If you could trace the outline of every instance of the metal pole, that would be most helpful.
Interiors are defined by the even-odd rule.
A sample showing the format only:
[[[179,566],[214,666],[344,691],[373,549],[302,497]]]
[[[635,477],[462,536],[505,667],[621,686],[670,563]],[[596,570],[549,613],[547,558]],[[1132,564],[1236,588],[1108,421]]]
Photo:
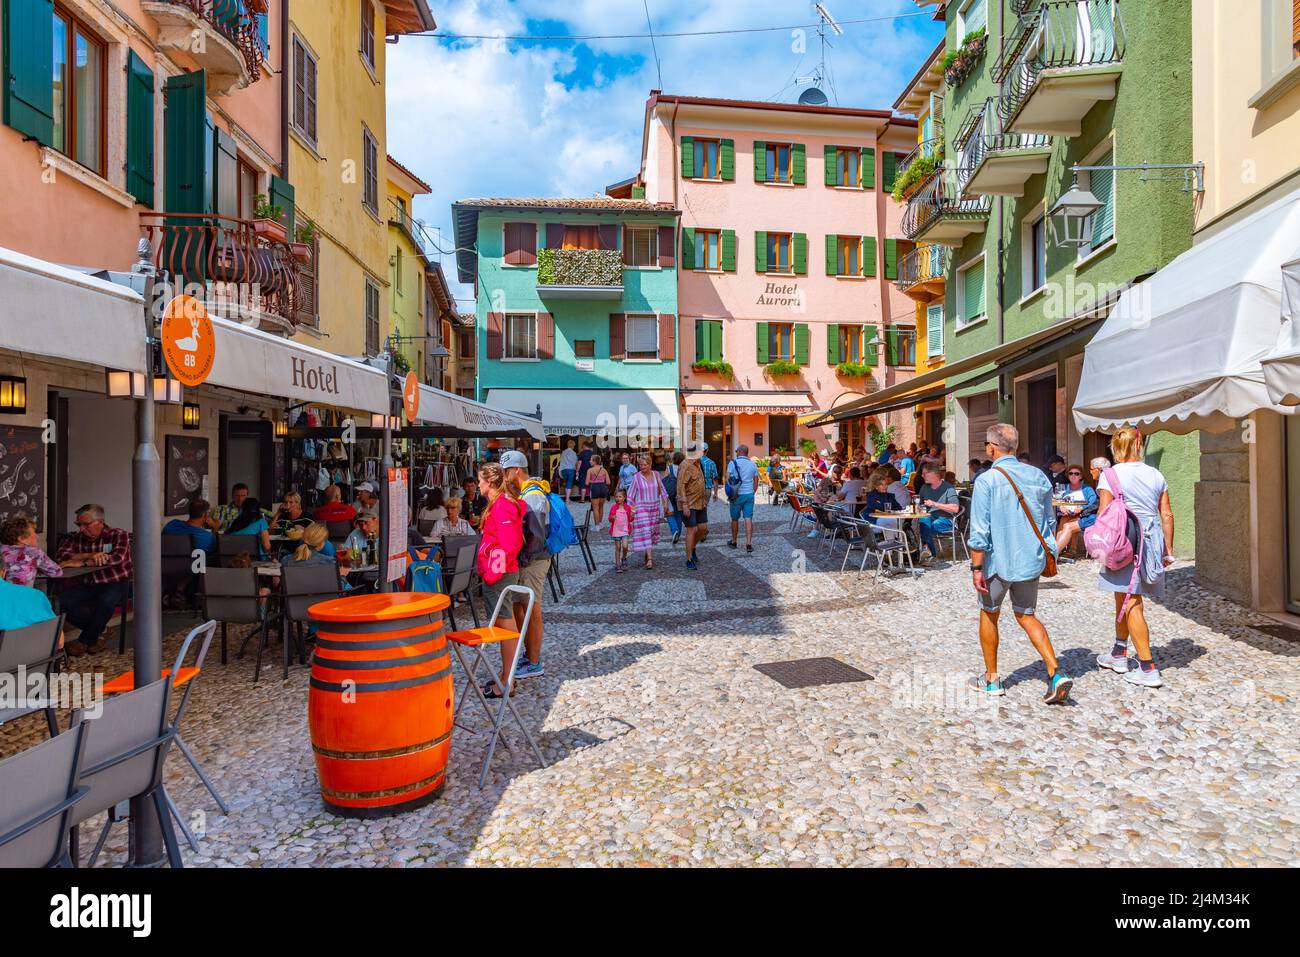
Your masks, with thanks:
[[[389,470],[393,467],[392,446],[391,415],[386,415],[384,424],[382,446],[382,456],[380,472],[380,496],[379,500],[380,518],[380,553],[378,562],[379,592],[390,592],[387,571],[390,542],[395,531],[389,527],[389,495],[388,480]],[[406,529],[400,530],[404,538]]]
[[[134,682],[137,689],[157,681],[161,674],[161,548],[162,506],[161,463],[155,444],[155,405],[153,397],[152,365],[149,361],[146,373],[146,391],[137,408],[137,447],[133,457],[134,627]],[[136,867],[162,866],[164,855],[161,827],[152,800],[137,798],[131,801],[130,815],[132,823],[131,862]]]

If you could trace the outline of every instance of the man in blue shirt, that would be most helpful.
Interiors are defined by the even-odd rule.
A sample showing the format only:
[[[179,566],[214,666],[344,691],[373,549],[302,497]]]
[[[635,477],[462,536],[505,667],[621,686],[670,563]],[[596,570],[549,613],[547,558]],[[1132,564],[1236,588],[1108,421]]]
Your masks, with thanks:
[[[1052,505],[1052,489],[1043,471],[1015,458],[1020,436],[1014,426],[1002,423],[990,427],[986,434],[986,455],[993,459],[993,467],[976,478],[972,495],[969,543],[973,581],[980,607],[980,639],[986,670],[981,686],[984,693],[999,696],[1005,693],[997,674],[998,618],[1002,602],[1009,592],[1015,617],[1046,664],[1049,686],[1043,702],[1060,703],[1067,697],[1073,679],[1058,670],[1056,656],[1045,628],[1035,615],[1039,581],[1046,564],[1046,548],[1056,555],[1054,511]],[[1034,520],[1033,526],[1021,505],[1022,498]]]
[[[713,501],[714,489],[717,483],[718,475],[717,465],[708,454],[708,447],[705,443],[702,447],[700,463],[704,477],[706,494],[706,506]]]
[[[188,520],[172,519],[162,529],[162,535],[188,536],[191,541],[191,548],[203,550],[208,561],[213,561],[217,554],[217,538],[214,530],[216,523],[210,515],[210,503],[203,499],[197,498],[190,501],[188,508]],[[197,576],[190,574],[180,581],[172,580],[164,583],[164,599],[183,599],[191,604],[195,602],[199,580]],[[173,596],[171,588],[181,588],[183,594]]]
[[[619,469],[619,487],[626,492],[630,490],[632,482],[638,471],[637,467],[631,462],[631,457],[629,453],[623,452],[621,458],[621,465]]]
[[[735,486],[737,496],[730,502],[731,531],[730,548],[737,548],[739,521],[743,514],[745,522],[747,553],[753,553],[753,516],[756,482],[760,471],[748,456],[748,447],[742,444],[736,447],[735,456],[727,468],[727,480]]]
[[[12,584],[0,577],[0,632],[26,627],[55,617],[48,599],[44,593],[33,587]]]

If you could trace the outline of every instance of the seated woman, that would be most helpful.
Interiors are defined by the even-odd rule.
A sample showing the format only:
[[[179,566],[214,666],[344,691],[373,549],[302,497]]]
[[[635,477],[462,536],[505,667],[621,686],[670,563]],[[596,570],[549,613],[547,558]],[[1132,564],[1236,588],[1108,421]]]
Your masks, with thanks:
[[[447,510],[442,488],[434,488],[425,498],[417,514],[417,521],[435,523],[447,516]]]
[[[1058,554],[1063,555],[1072,542],[1078,537],[1086,526],[1082,522],[1086,512],[1088,518],[1094,520],[1098,502],[1098,495],[1092,487],[1084,482],[1084,474],[1081,466],[1073,465],[1068,467],[1066,475],[1068,484],[1063,492],[1057,493],[1060,500],[1079,503],[1058,507],[1058,525],[1056,535]]]
[[[429,536],[431,540],[440,541],[449,535],[471,535],[476,534],[470,523],[461,517],[462,498],[458,495],[454,495],[444,501],[445,516],[440,519],[436,520]]]
[[[840,475],[839,466],[832,466],[829,474],[819,480],[813,494],[814,501],[818,504],[825,505],[833,501],[836,497]]]
[[[278,534],[286,534],[293,528],[304,529],[312,523],[312,519],[304,514],[300,495],[295,491],[289,491],[284,496],[281,506],[276,515],[272,527]]]
[[[864,486],[861,469],[855,465],[848,468],[848,478],[836,494],[837,499],[854,505],[862,499]]]
[[[337,568],[337,563],[328,539],[328,529],[323,523],[312,523],[304,530],[301,543],[291,556],[285,559],[284,564],[305,565],[327,565]],[[346,590],[350,587],[345,578],[339,575],[340,587]],[[330,545],[330,553],[324,550]]]
[[[903,506],[889,489],[893,476],[889,468],[880,466],[872,472],[869,481],[870,486],[862,516],[868,519],[872,524],[892,530],[890,538],[896,538],[900,522],[899,518],[883,517],[876,517],[875,512],[896,511]]]
[[[269,526],[258,500],[250,496],[244,500],[239,512],[225,534],[230,535],[246,535],[255,537],[255,547],[249,550],[257,560],[266,560],[270,550]]]

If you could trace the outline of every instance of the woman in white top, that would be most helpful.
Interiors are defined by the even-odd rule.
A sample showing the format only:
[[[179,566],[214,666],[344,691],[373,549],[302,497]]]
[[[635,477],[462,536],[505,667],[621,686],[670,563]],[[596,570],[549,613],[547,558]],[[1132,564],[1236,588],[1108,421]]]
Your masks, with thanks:
[[[1131,597],[1127,595],[1133,575],[1133,563],[1119,570],[1100,569],[1099,590],[1113,593],[1116,618],[1114,646],[1109,653],[1097,656],[1098,665],[1122,674],[1130,682],[1148,687],[1160,687],[1161,680],[1150,651],[1149,632],[1144,609],[1144,596],[1164,597],[1165,566],[1173,561],[1174,522],[1166,480],[1159,470],[1141,461],[1143,444],[1140,431],[1126,426],[1112,437],[1111,448],[1115,465],[1098,479],[1099,513],[1115,498],[1109,478],[1112,473],[1117,479],[1125,502],[1141,523],[1142,555]],[[1138,658],[1137,667],[1130,669],[1126,651],[1129,639],[1133,642]]]
[[[446,517],[447,513],[443,499],[444,493],[441,488],[434,488],[426,497],[417,514],[417,522],[435,522]]]
[[[470,524],[460,516],[462,504],[462,498],[458,495],[446,499],[443,517],[435,521],[428,539],[439,542],[449,535],[471,535],[475,534]]]

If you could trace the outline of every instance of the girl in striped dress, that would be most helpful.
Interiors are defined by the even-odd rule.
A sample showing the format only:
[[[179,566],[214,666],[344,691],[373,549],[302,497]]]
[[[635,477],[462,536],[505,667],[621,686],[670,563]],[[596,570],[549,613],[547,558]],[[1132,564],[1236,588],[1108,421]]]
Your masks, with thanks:
[[[628,500],[633,509],[632,550],[644,553],[645,569],[653,568],[652,549],[658,543],[660,518],[668,513],[670,504],[660,476],[652,470],[652,458],[648,455],[641,455],[638,460],[638,472],[633,478],[628,493]]]

